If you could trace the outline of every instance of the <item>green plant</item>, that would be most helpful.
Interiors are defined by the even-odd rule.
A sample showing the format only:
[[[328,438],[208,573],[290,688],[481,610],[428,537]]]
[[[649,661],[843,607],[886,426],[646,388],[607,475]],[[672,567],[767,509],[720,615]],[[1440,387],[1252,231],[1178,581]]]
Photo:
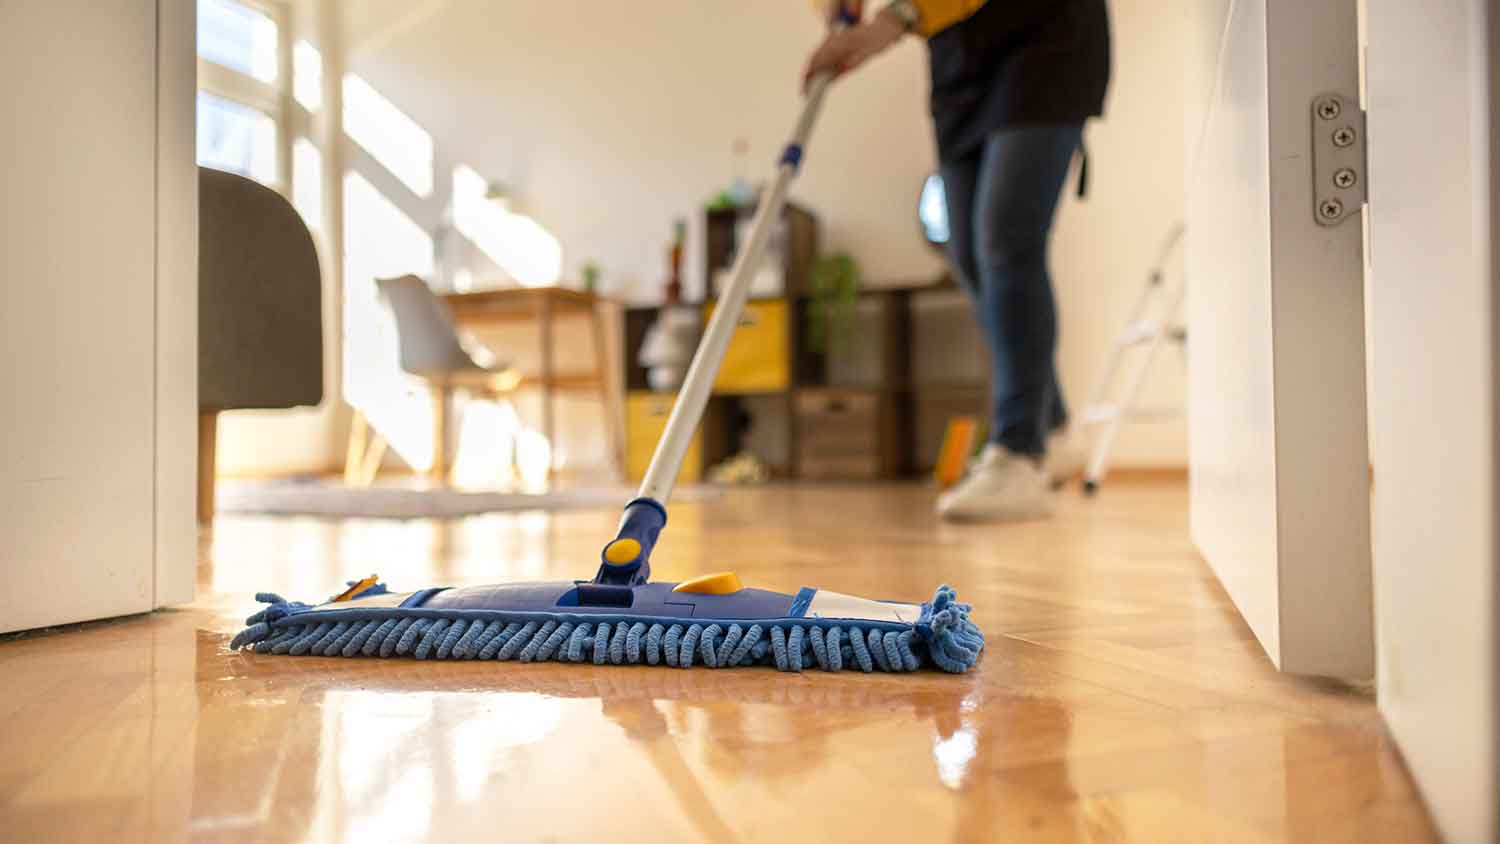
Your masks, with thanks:
[[[810,286],[811,299],[806,316],[806,331],[808,346],[813,351],[820,354],[847,349],[855,327],[857,298],[860,276],[858,265],[847,253],[834,253],[816,258],[811,269]]]

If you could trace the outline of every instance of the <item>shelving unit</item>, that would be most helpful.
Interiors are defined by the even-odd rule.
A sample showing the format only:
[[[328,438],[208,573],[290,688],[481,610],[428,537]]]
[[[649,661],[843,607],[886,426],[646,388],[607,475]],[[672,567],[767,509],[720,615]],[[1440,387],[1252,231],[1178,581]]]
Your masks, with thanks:
[[[983,414],[987,355],[961,292],[949,282],[864,290],[857,295],[855,311],[858,324],[847,344],[836,344],[821,352],[808,347],[804,330],[812,304],[810,278],[818,243],[817,217],[802,207],[787,206],[782,289],[777,296],[753,296],[730,348],[695,447],[701,471],[746,448],[768,465],[773,477],[812,480],[872,480],[901,478],[930,469],[949,414]],[[636,306],[625,310],[624,328],[629,466],[637,477],[652,446],[673,394],[652,392],[636,354],[660,309]],[[715,272],[732,263],[736,229],[753,208],[706,211],[705,277],[711,289]],[[957,315],[945,312],[940,325],[926,327],[924,313],[944,297],[958,301]],[[712,301],[690,303],[706,322]],[[699,480],[699,473],[685,470],[682,481]]]

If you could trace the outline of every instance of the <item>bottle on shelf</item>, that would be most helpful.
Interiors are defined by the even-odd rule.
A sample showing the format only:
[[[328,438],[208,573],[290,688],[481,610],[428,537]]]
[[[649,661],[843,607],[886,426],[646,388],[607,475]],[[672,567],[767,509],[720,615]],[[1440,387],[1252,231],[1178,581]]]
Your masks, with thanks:
[[[696,347],[698,328],[697,310],[682,304],[682,281],[681,272],[686,233],[686,222],[678,219],[674,225],[673,241],[668,253],[668,274],[663,293],[663,304],[656,321],[646,333],[638,356],[641,364],[648,368],[647,379],[652,389],[666,391],[675,389],[681,385]]]

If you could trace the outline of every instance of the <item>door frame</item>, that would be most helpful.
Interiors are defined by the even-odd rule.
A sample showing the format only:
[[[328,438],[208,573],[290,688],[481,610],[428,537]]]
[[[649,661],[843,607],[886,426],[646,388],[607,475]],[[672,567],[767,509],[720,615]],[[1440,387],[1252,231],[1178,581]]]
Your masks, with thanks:
[[[1313,100],[1334,93],[1350,103],[1359,103],[1357,0],[1306,3],[1301,0],[1200,0],[1198,8],[1217,46],[1196,75],[1207,97],[1188,175],[1187,245],[1191,516],[1193,538],[1273,663],[1287,672],[1366,680],[1374,671],[1361,213],[1352,208],[1333,226],[1315,218],[1313,147]]]
[[[196,160],[196,121],[197,25],[195,0],[157,0],[157,156],[155,326],[156,420],[154,450],[154,608],[191,601],[195,595],[197,544],[195,511],[197,471],[198,357],[198,176]]]

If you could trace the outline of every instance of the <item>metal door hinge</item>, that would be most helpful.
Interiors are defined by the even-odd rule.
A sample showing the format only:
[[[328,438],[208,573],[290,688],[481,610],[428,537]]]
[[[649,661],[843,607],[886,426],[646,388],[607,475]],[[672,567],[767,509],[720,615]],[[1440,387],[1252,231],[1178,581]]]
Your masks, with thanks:
[[[1326,226],[1335,226],[1353,215],[1367,200],[1366,118],[1357,101],[1336,93],[1326,93],[1314,97],[1311,106],[1314,197],[1313,215],[1317,223]]]

